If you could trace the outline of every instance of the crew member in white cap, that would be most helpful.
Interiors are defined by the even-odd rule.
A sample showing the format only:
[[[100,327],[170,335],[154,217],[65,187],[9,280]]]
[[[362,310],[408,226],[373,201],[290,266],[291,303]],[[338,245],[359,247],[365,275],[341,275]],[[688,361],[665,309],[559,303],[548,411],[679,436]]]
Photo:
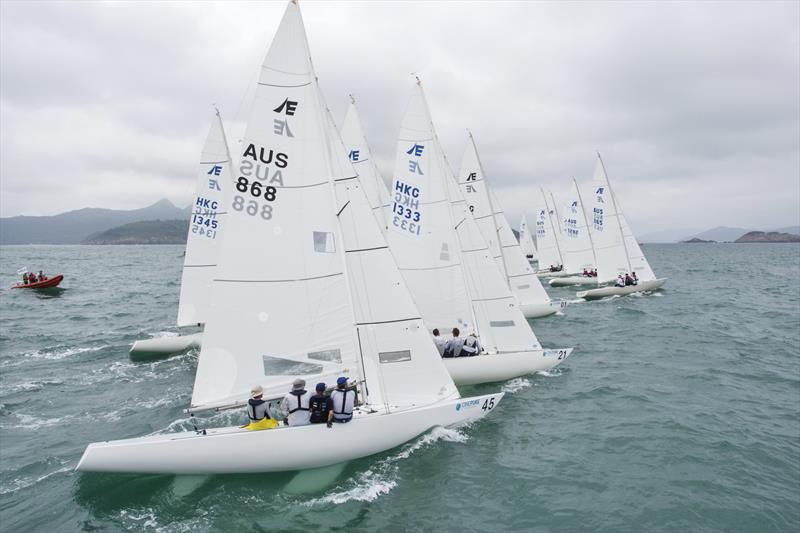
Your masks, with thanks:
[[[268,404],[263,398],[263,389],[261,385],[256,385],[251,390],[251,397],[248,401],[247,407],[247,411],[250,423],[242,427],[249,430],[256,430],[271,429],[277,427],[278,423],[273,417]]]
[[[283,422],[290,426],[300,426],[310,424],[310,420],[311,414],[309,406],[312,394],[305,390],[305,381],[298,378],[293,383],[292,390],[285,395],[281,403],[281,408],[287,415]]]

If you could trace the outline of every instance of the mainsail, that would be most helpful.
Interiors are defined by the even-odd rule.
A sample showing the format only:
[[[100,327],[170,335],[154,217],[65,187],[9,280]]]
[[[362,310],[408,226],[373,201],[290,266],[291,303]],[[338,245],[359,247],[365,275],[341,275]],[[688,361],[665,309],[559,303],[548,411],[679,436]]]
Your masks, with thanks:
[[[526,215],[522,214],[519,227],[519,243],[523,252],[530,261],[538,261],[538,255],[537,251],[530,228],[528,224]]]
[[[546,269],[551,266],[556,267],[563,264],[561,252],[557,238],[557,228],[553,220],[554,216],[554,212],[549,205],[543,189],[540,189],[542,205],[538,211],[536,219],[536,236],[537,248],[539,256],[539,269]]]
[[[388,238],[396,259],[429,329],[436,327],[444,329],[464,322],[463,315],[473,316],[473,323],[465,325],[480,335],[484,347],[493,352],[540,350],[541,346],[523,316],[481,233],[469,211],[436,136],[422,88],[418,81],[401,128],[393,186],[394,193],[393,216],[389,226]],[[409,218],[422,224],[416,231],[404,222],[408,207],[412,208]],[[444,272],[440,283],[431,278],[431,273]]]
[[[562,212],[562,225],[564,269],[571,273],[578,273],[595,268],[596,262],[594,250],[582,199],[576,182],[573,178],[568,201]]]
[[[377,166],[365,137],[358,112],[355,104],[355,100],[351,95],[351,102],[346,113],[341,131],[341,138],[344,143],[346,153],[353,167],[359,175],[359,180],[366,195],[374,215],[380,226],[382,231],[385,232],[389,203],[389,192]]]
[[[470,132],[458,177],[462,195],[466,200],[475,222],[495,259],[498,267],[505,277],[508,285],[519,304],[523,306],[549,304],[550,299],[523,253],[500,206],[499,202],[489,184],[478,154],[472,134]]]
[[[225,224],[227,200],[232,187],[231,159],[220,114],[216,109],[216,115],[211,125],[201,154],[196,186],[196,193],[192,209],[183,268],[177,320],[177,326],[184,326],[205,323],[209,312],[213,277],[217,263],[218,252]]]

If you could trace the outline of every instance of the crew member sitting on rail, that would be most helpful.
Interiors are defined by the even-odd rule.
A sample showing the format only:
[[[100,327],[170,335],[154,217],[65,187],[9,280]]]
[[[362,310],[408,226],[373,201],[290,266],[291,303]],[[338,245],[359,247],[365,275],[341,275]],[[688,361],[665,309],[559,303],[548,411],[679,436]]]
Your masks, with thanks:
[[[627,273],[626,272],[624,279],[624,284],[625,286],[629,286],[633,285],[633,280],[629,274]]]
[[[241,427],[248,430],[260,430],[271,429],[277,427],[278,423],[274,418],[271,413],[268,402],[263,399],[263,389],[261,385],[256,385],[251,390],[251,398],[248,400],[247,409],[248,416],[250,420],[249,424]]]
[[[482,348],[474,332],[471,332],[464,341],[462,348],[462,355],[467,356],[474,356],[479,355],[482,350]]]
[[[462,348],[465,340],[460,337],[460,332],[458,328],[453,328],[452,333],[452,337],[445,345],[444,350],[442,356],[446,358],[457,357],[461,356]]]
[[[631,274],[632,280],[632,284],[634,285],[638,285],[638,278],[635,272],[632,272],[632,276]]]
[[[311,393],[305,390],[305,381],[299,378],[294,380],[291,391],[284,396],[280,406],[282,411],[288,414],[284,419],[284,423],[291,426],[300,426],[310,424],[310,419],[311,413],[309,408]]]
[[[587,277],[589,277],[591,275],[589,271],[585,268],[583,270],[582,276]]]
[[[311,424],[327,423],[330,411],[332,410],[332,402],[330,397],[325,394],[326,390],[326,384],[323,382],[316,384],[316,393],[309,399],[310,419]]]
[[[622,276],[621,273],[616,280],[615,282],[615,286],[618,287],[624,287],[625,285],[625,281]]]
[[[434,339],[434,343],[436,346],[440,355],[443,355],[445,347],[447,340],[440,335],[438,328],[434,328],[432,332]]]
[[[356,399],[356,391],[347,387],[347,377],[339,377],[337,380],[337,388],[331,394],[332,408],[328,415],[327,426],[330,428],[333,422],[340,423],[346,423],[352,420],[352,417]]]

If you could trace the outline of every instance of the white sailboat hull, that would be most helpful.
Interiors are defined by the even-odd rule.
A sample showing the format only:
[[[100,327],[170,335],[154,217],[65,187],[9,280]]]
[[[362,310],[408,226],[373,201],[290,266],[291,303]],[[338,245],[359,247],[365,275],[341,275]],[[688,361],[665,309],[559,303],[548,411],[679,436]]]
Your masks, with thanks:
[[[554,301],[538,303],[519,304],[519,307],[526,319],[527,318],[538,318],[552,315],[565,307],[566,307],[567,302],[563,300],[557,300],[559,301]]]
[[[621,287],[612,286],[588,290],[589,291],[580,291],[576,293],[576,297],[588,300],[598,299],[610,296],[618,295],[622,296],[637,292],[650,291],[660,288],[665,282],[666,278],[654,279],[656,280],[641,281],[636,285]]]
[[[183,351],[193,347],[200,347],[202,344],[202,332],[194,334],[164,337],[135,341],[129,353],[133,357],[149,355],[166,355]]]
[[[542,271],[535,274],[540,278],[555,278],[573,276],[576,274],[565,271],[552,272],[548,271]]]
[[[443,358],[445,365],[456,385],[464,386],[503,381],[555,367],[568,357],[572,352],[573,348],[565,348],[565,349],[503,353],[499,354],[485,354],[477,356],[467,357]]]
[[[569,276],[565,277],[557,277],[550,280],[549,285],[553,287],[560,287],[576,285],[586,285],[590,286],[592,285],[597,286],[598,282],[597,278],[585,276]]]
[[[499,393],[445,401],[424,407],[389,413],[381,412],[357,412],[350,423],[333,425],[329,430],[324,423],[298,427],[281,427],[269,430],[253,431],[232,427],[208,430],[204,434],[193,431],[89,444],[77,466],[77,471],[171,474],[216,474],[294,471],[321,467],[369,456],[398,446],[437,426],[453,426],[481,418],[494,408],[505,394]],[[310,446],[325,441],[325,446]]]

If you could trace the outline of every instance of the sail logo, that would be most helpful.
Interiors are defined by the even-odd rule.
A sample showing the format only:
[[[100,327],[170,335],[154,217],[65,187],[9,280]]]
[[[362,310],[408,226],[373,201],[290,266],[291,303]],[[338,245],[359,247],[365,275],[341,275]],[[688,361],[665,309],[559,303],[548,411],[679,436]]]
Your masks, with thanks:
[[[360,155],[360,151],[354,149],[349,152],[348,156],[350,160],[354,162],[358,162],[359,160]]]
[[[476,172],[471,172],[467,177],[465,181],[476,181],[477,177]]]
[[[420,166],[418,162],[414,161],[409,161],[409,172],[414,173],[421,175],[423,175],[423,173]]]
[[[422,156],[423,151],[424,149],[424,145],[417,144],[415,143],[407,152],[406,150],[406,154],[415,156],[419,157]]]
[[[222,168],[220,165],[215,165],[206,173],[209,175],[214,175],[219,176],[221,172]]]
[[[274,127],[274,133],[276,134],[293,138],[294,136],[291,131],[287,120],[274,119],[273,123]]]
[[[603,195],[604,193],[604,187],[598,187],[596,191],[596,202],[599,203],[604,203]]]
[[[277,113],[283,113],[289,116],[294,116],[296,110],[299,102],[289,100],[288,97],[276,108],[272,110]]]
[[[572,212],[573,213],[577,213],[578,210],[577,205],[577,201],[573,201],[570,207]]]

